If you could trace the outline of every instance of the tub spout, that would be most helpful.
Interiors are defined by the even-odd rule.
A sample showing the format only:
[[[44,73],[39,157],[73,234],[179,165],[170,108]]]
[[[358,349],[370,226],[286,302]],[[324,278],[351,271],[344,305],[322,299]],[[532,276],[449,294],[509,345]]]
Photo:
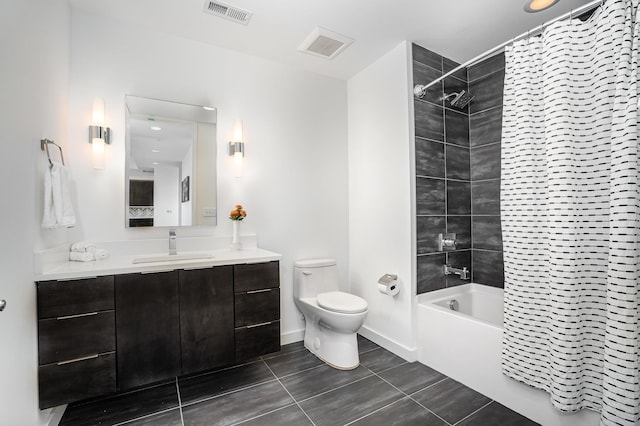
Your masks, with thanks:
[[[470,275],[469,271],[467,267],[459,268],[455,268],[445,263],[444,268],[444,274],[447,275],[455,274],[460,276],[460,279],[464,280],[468,280],[470,279]]]

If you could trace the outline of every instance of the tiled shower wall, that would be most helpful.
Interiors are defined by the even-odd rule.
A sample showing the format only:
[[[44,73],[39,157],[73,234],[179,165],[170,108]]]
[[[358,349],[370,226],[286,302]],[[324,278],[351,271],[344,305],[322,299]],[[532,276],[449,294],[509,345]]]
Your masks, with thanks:
[[[458,268],[466,267],[471,270],[473,281],[502,287],[502,249],[499,210],[500,147],[502,91],[504,61],[490,59],[473,67],[468,71],[464,69],[431,87],[422,99],[414,98],[416,149],[416,219],[418,294],[464,283],[455,275],[444,276],[443,267],[445,263]],[[412,48],[414,84],[427,84],[457,66],[455,62],[414,44]],[[469,90],[476,98],[462,110],[451,107],[449,102],[443,100],[444,95],[462,90]],[[438,251],[438,233],[457,233],[457,250],[445,252]]]

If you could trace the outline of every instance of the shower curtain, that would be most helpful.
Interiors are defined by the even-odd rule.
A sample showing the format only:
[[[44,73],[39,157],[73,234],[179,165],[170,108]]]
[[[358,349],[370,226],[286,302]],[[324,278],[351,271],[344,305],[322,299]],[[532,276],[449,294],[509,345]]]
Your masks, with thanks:
[[[638,55],[637,0],[607,0],[587,21],[567,20],[550,25],[541,35],[516,42],[506,50],[502,147],[501,206],[505,277],[505,322],[502,361],[504,375],[547,391],[555,408],[568,412],[589,409],[601,412],[601,425],[640,425],[639,240]]]

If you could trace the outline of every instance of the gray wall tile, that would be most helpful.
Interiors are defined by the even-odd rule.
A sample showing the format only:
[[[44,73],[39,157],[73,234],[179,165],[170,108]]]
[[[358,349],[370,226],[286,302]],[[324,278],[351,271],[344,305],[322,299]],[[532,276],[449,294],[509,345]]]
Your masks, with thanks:
[[[474,97],[470,104],[469,109],[471,114],[494,107],[502,105],[503,99],[504,70],[500,70],[479,78],[469,83],[469,91]]]
[[[477,64],[471,66],[468,70],[468,80],[470,81],[475,80],[497,70],[505,68],[505,57],[503,51]]]
[[[501,156],[501,143],[496,143],[475,148],[471,148],[470,152],[471,180],[475,181],[476,180],[500,178]]]
[[[466,80],[461,80],[457,78],[453,77],[447,77],[444,81],[444,96],[450,95],[454,93],[460,93],[463,89],[466,93],[469,89]],[[443,105],[461,112],[468,114],[469,110],[469,104],[462,108],[455,107],[451,105],[452,98],[444,101]]]
[[[469,182],[465,182],[448,180],[446,185],[447,189],[447,215],[471,215],[471,186]]]
[[[449,145],[447,145],[445,149],[446,153],[446,177],[450,179],[470,180],[470,153],[468,148]]]
[[[469,143],[472,147],[501,141],[502,125],[502,107],[500,106],[470,115],[469,134]]]
[[[445,176],[444,144],[442,143],[416,138],[416,175],[421,176],[437,177],[444,178]]]
[[[443,266],[445,264],[446,258],[444,253],[441,254],[436,254],[419,256],[417,260],[417,293],[419,294],[444,288],[446,287]]]
[[[467,147],[469,146],[469,117],[465,114],[454,111],[447,108],[445,110],[445,116],[446,142],[449,143]]]
[[[447,264],[455,268],[461,268],[466,267],[470,272],[469,278],[471,278],[472,268],[472,259],[471,250],[465,250],[463,251],[456,251],[447,253]],[[471,282],[471,279],[466,280],[462,280],[459,275],[452,274],[445,277],[447,287],[451,287],[464,284]]]
[[[460,65],[460,64],[448,58],[443,57],[443,74],[447,73]],[[467,73],[467,69],[463,67],[451,76],[453,76],[464,81],[468,81]]]
[[[472,223],[472,234],[473,248],[491,250],[502,250],[501,223],[500,216],[473,216]]]
[[[440,179],[422,178],[418,177],[416,180],[416,213],[419,215],[445,215],[445,181]]]
[[[491,252],[493,251],[473,250],[473,282],[497,287],[504,288],[504,274],[503,257],[501,251]]]
[[[412,45],[412,50],[413,60],[422,63],[438,70],[442,72],[442,56],[414,43]]]
[[[432,82],[443,74],[439,71],[416,61],[413,61],[413,67],[414,85],[425,85]],[[428,88],[427,89],[425,95],[420,99],[440,105],[443,105],[443,82],[440,82]]]
[[[458,250],[463,249],[467,249],[471,248],[471,216],[447,216],[447,232],[456,234],[456,238],[457,242],[456,247]]]
[[[444,141],[444,123],[443,108],[439,106],[420,100],[414,100],[415,124],[415,136],[440,141]]]
[[[475,181],[471,183],[472,193],[472,211],[474,215],[500,215],[500,179],[492,179],[494,180]]]
[[[417,254],[424,254],[438,252],[438,233],[446,233],[446,223],[445,216],[418,216],[416,219],[417,247]]]

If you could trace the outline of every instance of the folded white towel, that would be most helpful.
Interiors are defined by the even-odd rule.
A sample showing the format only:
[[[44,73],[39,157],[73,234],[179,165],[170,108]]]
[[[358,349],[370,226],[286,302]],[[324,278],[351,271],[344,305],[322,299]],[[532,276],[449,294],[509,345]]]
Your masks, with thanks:
[[[105,259],[109,257],[109,252],[105,249],[96,249],[94,253],[95,259],[97,260],[101,260]]]
[[[71,245],[71,251],[76,252],[88,252],[95,253],[96,249],[96,247],[93,243],[85,241],[81,241]]]
[[[79,252],[75,252],[71,251],[69,255],[69,260],[72,261],[86,262],[95,260],[95,256],[94,253],[86,252],[81,253]]]
[[[42,227],[46,228],[69,227],[75,226],[76,220],[71,198],[71,193],[69,187],[69,174],[66,168],[62,164],[54,163],[45,171],[44,194],[44,210],[43,214]]]

